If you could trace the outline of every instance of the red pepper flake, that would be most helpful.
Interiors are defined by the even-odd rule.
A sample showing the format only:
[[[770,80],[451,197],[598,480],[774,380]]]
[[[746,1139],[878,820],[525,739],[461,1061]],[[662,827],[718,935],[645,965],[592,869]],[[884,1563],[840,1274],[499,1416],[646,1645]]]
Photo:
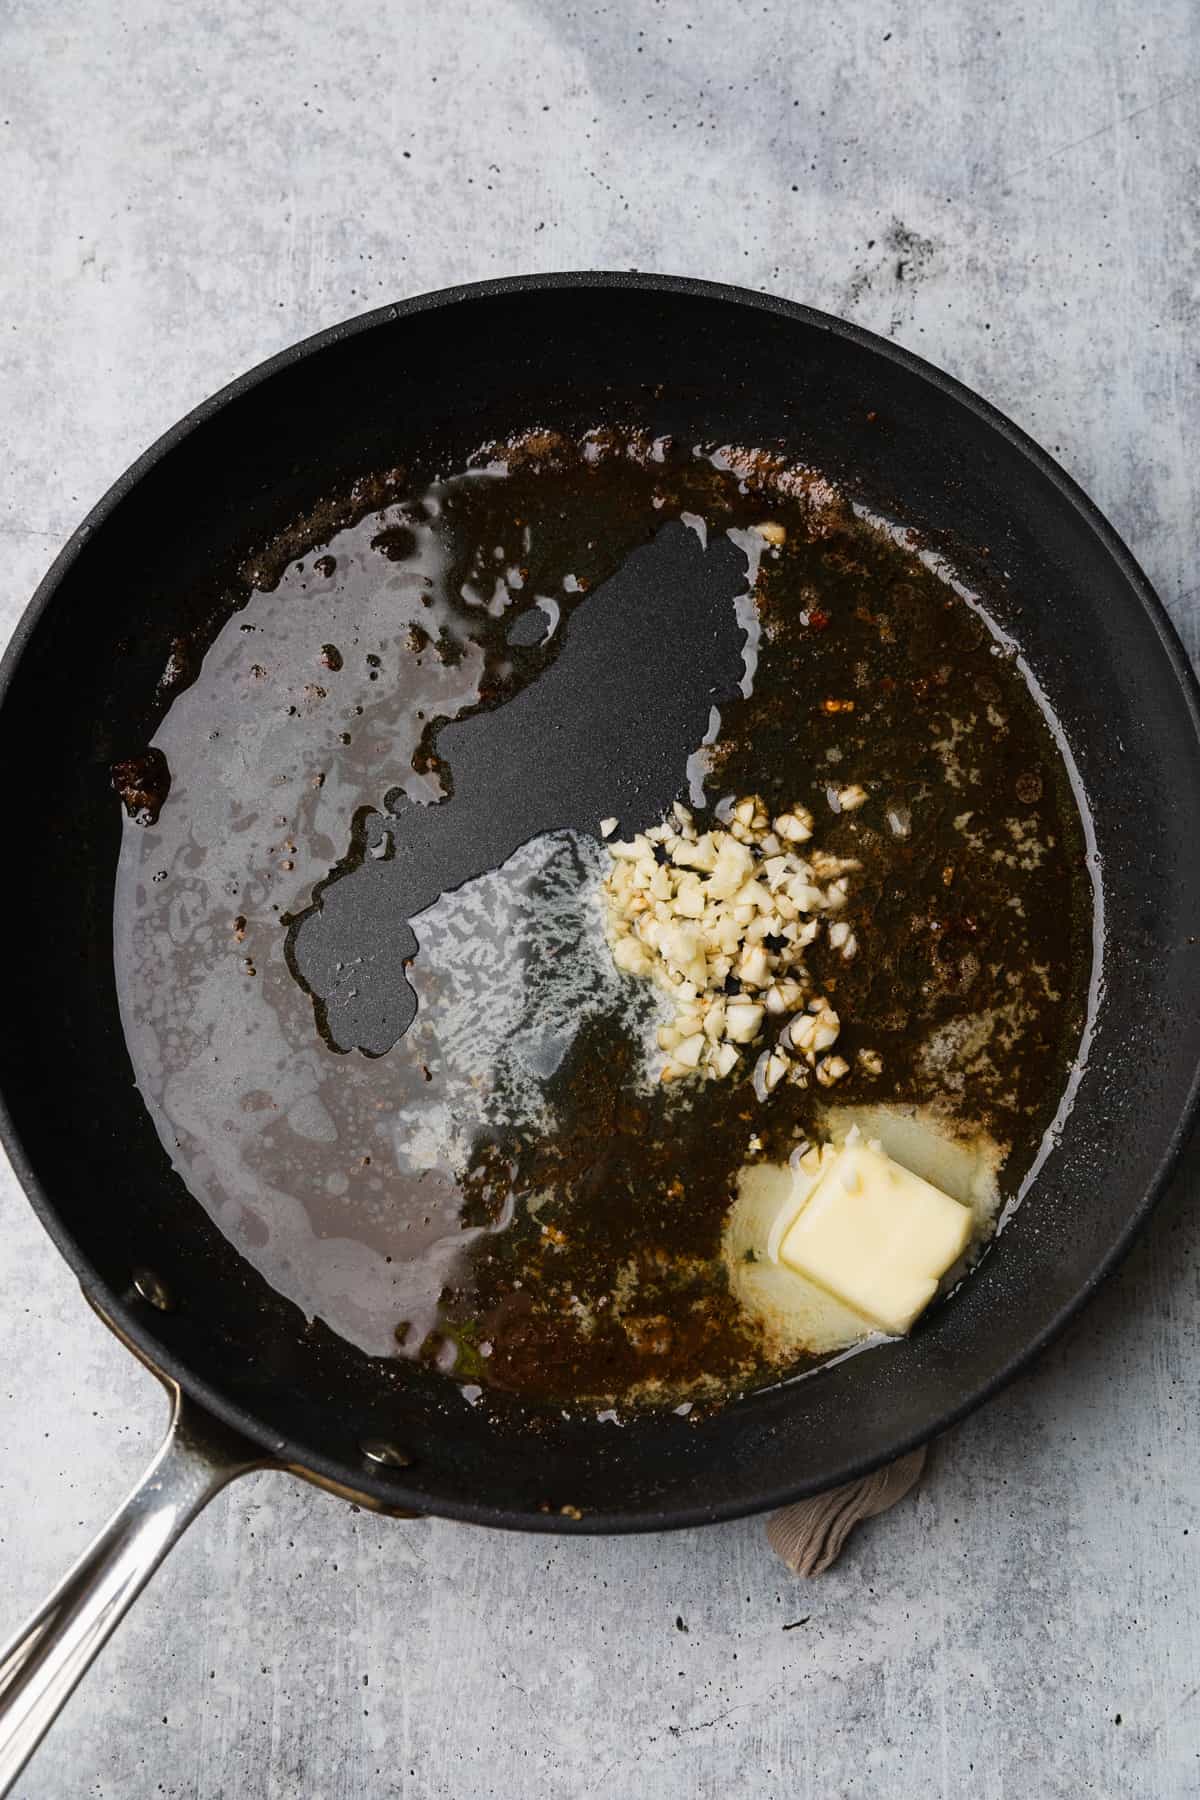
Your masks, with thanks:
[[[815,631],[825,631],[831,623],[831,615],[820,608],[812,608],[808,614],[808,621],[809,628]]]

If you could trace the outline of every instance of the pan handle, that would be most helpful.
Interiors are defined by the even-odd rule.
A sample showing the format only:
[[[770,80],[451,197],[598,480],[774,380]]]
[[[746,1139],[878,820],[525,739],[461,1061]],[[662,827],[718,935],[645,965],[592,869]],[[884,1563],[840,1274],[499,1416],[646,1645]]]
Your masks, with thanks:
[[[184,1399],[172,1383],[172,1415],[165,1441],[144,1477],[49,1598],[0,1651],[0,1797],[6,1794],[98,1651],[191,1520],[230,1479],[270,1461],[260,1449]]]

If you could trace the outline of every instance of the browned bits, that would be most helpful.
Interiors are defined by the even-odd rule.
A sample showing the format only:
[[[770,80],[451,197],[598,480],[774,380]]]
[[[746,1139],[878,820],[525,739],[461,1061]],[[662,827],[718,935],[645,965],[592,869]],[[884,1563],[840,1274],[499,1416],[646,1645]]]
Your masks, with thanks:
[[[318,660],[320,665],[331,672],[338,672],[343,668],[344,662],[343,656],[336,646],[332,644],[323,644]]]
[[[1044,788],[1043,778],[1037,770],[1030,770],[1022,773],[1016,780],[1015,791],[1018,799],[1023,804],[1032,805],[1041,800]]]
[[[171,778],[165,755],[159,749],[152,747],[142,754],[114,763],[110,771],[111,784],[120,797],[130,818],[145,826],[154,825],[170,790]]]
[[[336,569],[336,558],[330,554],[326,554],[317,558],[314,563],[314,571],[327,579],[332,576]]]
[[[674,1336],[670,1320],[663,1313],[654,1315],[626,1317],[623,1321],[623,1328],[634,1347],[643,1354],[660,1357],[668,1354],[672,1347]]]
[[[853,699],[828,697],[821,702],[821,710],[827,714],[833,715],[854,712],[856,703]]]
[[[239,915],[232,921],[232,929],[234,938],[236,942],[241,942],[245,940],[247,921],[245,915]]]
[[[529,429],[504,440],[502,447],[504,458],[511,470],[557,468],[569,467],[577,458],[578,453],[573,442],[560,432],[547,428]]]
[[[583,1516],[582,1509],[575,1505],[568,1503],[560,1506],[559,1510],[560,1515],[576,1521],[581,1520]]]

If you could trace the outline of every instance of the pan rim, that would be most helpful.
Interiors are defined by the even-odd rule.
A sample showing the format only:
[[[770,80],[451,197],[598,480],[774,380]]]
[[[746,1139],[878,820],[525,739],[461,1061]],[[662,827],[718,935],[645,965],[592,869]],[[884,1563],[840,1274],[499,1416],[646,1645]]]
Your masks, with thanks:
[[[767,313],[847,341],[904,369],[941,392],[999,435],[1031,465],[1094,537],[1132,590],[1175,678],[1193,732],[1200,745],[1200,684],[1166,608],[1131,552],[1095,503],[1053,457],[1005,414],[934,363],[851,322],[788,298],[694,277],[625,271],[583,270],[503,277],[447,287],[386,304],[311,334],[250,368],[193,408],[158,438],[117,478],[76,527],[38,584],[0,659],[0,707],[39,621],[91,537],[154,467],[220,411],[283,371],[355,336],[424,312],[498,298],[560,291],[625,290],[717,302]],[[568,1535],[612,1535],[694,1527],[766,1512],[870,1473],[952,1427],[995,1396],[1031,1364],[1074,1319],[1125,1255],[1172,1180],[1200,1112],[1200,1071],[1193,1069],[1184,1105],[1142,1199],[1086,1281],[1033,1338],[931,1427],[899,1435],[885,1453],[867,1453],[816,1479],[796,1479],[746,1501],[665,1506],[660,1512],[586,1514],[579,1520],[440,1496],[431,1508],[427,1494],[365,1467],[355,1472],[354,1487],[381,1503],[468,1523]],[[176,1380],[186,1395],[287,1465],[345,1484],[347,1465],[283,1440],[168,1352],[148,1327],[143,1311],[113,1292],[65,1226],[28,1157],[5,1096],[0,1090],[0,1141],[37,1217],[89,1297],[94,1296],[151,1367]]]

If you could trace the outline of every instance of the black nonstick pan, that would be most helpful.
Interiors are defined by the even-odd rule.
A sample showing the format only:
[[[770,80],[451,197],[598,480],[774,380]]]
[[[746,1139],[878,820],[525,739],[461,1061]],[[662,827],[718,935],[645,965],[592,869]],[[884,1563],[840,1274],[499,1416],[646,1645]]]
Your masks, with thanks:
[[[0,1665],[0,1791],[13,1777],[113,1624],[193,1514],[228,1477],[252,1466],[282,1466],[373,1508],[528,1530],[623,1532],[699,1525],[777,1506],[860,1474],[933,1436],[992,1394],[1038,1352],[1112,1269],[1169,1176],[1195,1113],[1200,1052],[1200,721],[1195,682],[1162,608],[1122,543],[1054,462],[984,402],[908,353],[830,317],[772,298],[687,280],[587,273],[504,281],[418,298],[326,332],[265,364],[195,411],[122,478],[74,535],[35,595],[3,662],[0,755],[22,835],[0,898],[0,931],[8,950],[0,1076],[5,1144],[33,1205],[94,1306],[174,1395],[173,1433],[146,1481]],[[1017,642],[1075,758],[1099,870],[1098,1015],[1074,1107],[1025,1201],[975,1275],[911,1337],[692,1421],[669,1414],[639,1417],[618,1430],[557,1414],[509,1427],[467,1407],[440,1378],[398,1386],[391,1367],[308,1323],[237,1254],[176,1176],[134,1085],[113,986],[113,881],[122,823],[110,766],[150,741],[166,701],[155,686],[176,638],[203,639],[211,596],[252,551],[375,471],[416,461],[459,467],[478,443],[535,423],[575,433],[609,418],[698,442],[783,443],[870,505],[945,548]]]

